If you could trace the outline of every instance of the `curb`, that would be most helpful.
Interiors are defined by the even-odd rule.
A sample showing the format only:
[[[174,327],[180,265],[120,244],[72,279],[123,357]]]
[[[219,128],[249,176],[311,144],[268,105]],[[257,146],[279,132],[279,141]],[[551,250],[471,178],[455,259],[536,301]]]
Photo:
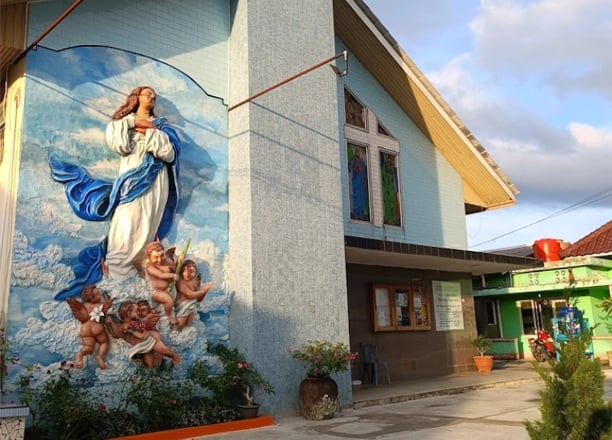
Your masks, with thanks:
[[[270,416],[266,416],[262,415],[255,418],[215,424],[205,425],[195,427],[183,428],[174,430],[145,433],[137,435],[115,438],[110,440],[185,440],[203,436],[259,428],[274,425],[274,419]]]
[[[420,399],[437,396],[456,394],[485,389],[494,388],[498,386],[505,386],[509,385],[541,381],[540,377],[533,377],[531,378],[525,378],[469,385],[451,388],[400,395],[365,400],[353,403],[353,409],[357,409],[380,405],[396,403]]]

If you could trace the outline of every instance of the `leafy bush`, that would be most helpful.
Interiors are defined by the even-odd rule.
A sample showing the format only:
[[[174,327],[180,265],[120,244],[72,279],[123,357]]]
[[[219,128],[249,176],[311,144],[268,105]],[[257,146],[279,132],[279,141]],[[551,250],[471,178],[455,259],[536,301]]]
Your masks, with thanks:
[[[12,341],[7,337],[6,330],[4,323],[4,316],[0,314],[0,403],[3,403],[4,391],[4,381],[8,373],[8,369],[9,365],[17,363],[19,359],[12,350]]]
[[[326,376],[348,370],[350,363],[356,359],[358,353],[351,353],[346,344],[340,342],[336,343],[314,340],[316,341],[309,341],[298,349],[289,349],[290,356],[306,363],[305,367],[308,375],[317,377]]]
[[[482,335],[478,335],[476,338],[471,341],[472,346],[476,348],[476,349],[479,353],[480,356],[484,356],[484,353],[491,349],[493,344],[492,341],[486,338]]]
[[[33,424],[26,428],[26,439],[97,440],[236,420],[240,416],[235,408],[236,400],[228,397],[237,394],[241,397],[245,384],[261,386],[265,392],[273,392],[271,385],[252,367],[236,349],[229,349],[223,346],[214,346],[211,352],[217,355],[219,362],[211,365],[204,361],[197,362],[189,369],[185,378],[178,379],[172,363],[164,362],[152,369],[142,367],[134,370],[123,384],[111,390],[92,391],[71,378],[72,364],[67,363],[58,371],[53,373],[40,384],[34,385],[32,371],[19,378],[21,402],[29,406]],[[242,367],[233,364],[238,360],[242,363]]]
[[[247,362],[246,357],[235,348],[230,349],[220,343],[208,348],[209,352],[217,357],[219,364],[212,366],[202,362],[196,363],[191,371],[194,377],[201,377],[199,384],[212,392],[214,402],[221,406],[228,406],[233,407],[239,404],[253,405],[258,391],[268,394],[274,394],[274,388],[259,372],[252,363]],[[216,367],[218,371],[212,370]]]
[[[605,405],[603,399],[605,378],[598,360],[591,360],[585,356],[593,335],[592,330],[583,330],[577,333],[562,328],[561,332],[568,340],[558,343],[559,360],[551,359],[548,364],[540,365],[534,361],[534,367],[545,384],[545,388],[539,392],[542,399],[540,404],[541,420],[533,422],[529,421],[524,422],[531,440],[578,440],[599,439],[607,433],[608,437],[612,428],[612,401]]]

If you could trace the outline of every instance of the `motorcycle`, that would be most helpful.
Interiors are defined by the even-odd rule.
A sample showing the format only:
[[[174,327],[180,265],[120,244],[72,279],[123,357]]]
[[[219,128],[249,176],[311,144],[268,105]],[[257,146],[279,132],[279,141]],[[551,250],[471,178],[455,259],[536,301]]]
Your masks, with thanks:
[[[536,333],[536,338],[529,338],[528,342],[533,356],[538,362],[543,362],[549,358],[556,358],[556,352],[553,338],[547,330],[543,329],[539,329]]]

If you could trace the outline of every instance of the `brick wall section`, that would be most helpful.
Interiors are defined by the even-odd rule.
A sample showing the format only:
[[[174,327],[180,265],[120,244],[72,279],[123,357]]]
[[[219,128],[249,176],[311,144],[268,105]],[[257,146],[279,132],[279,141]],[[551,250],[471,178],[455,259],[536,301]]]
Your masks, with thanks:
[[[469,274],[465,274],[375,266],[367,266],[350,264],[347,266],[349,317],[350,332],[353,351],[360,350],[361,342],[369,342],[377,344],[380,358],[388,363],[391,381],[414,379],[420,377],[432,377],[457,372],[473,370],[473,360],[474,350],[470,343],[476,330],[473,295]],[[431,290],[433,280],[442,281],[460,281],[461,288],[464,330],[436,331],[435,312],[431,311],[432,329],[428,331],[406,331],[374,332],[372,320],[373,316],[371,296],[371,287],[373,283],[380,284],[403,285],[410,284],[426,286],[432,302]],[[361,362],[357,362],[353,369],[353,379],[361,379],[363,370]]]
[[[154,58],[172,65],[190,76],[210,95],[226,98],[228,91],[228,70],[227,60],[229,25],[229,2],[225,0],[173,0],[138,2],[129,2],[122,0],[84,1],[49,34],[42,40],[41,45],[56,50],[79,45],[103,45],[131,51]],[[30,7],[28,45],[71,5],[72,0],[59,0],[50,2],[32,3]]]

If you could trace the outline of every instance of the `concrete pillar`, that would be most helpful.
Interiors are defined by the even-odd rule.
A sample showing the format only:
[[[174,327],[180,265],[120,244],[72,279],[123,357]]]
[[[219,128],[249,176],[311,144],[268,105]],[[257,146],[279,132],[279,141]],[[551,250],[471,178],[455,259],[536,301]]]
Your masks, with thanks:
[[[313,339],[349,342],[341,196],[338,109],[338,78],[329,67],[324,66],[229,112],[229,280],[233,292],[230,325],[231,343],[246,352],[253,363],[276,388],[276,397],[264,400],[264,410],[278,413],[282,409],[297,410],[299,382],[305,377],[304,365],[288,356],[287,349]],[[335,54],[332,0],[239,0],[232,3],[230,42],[230,106]],[[350,378],[348,374],[338,378],[341,397],[344,403],[350,402]]]

